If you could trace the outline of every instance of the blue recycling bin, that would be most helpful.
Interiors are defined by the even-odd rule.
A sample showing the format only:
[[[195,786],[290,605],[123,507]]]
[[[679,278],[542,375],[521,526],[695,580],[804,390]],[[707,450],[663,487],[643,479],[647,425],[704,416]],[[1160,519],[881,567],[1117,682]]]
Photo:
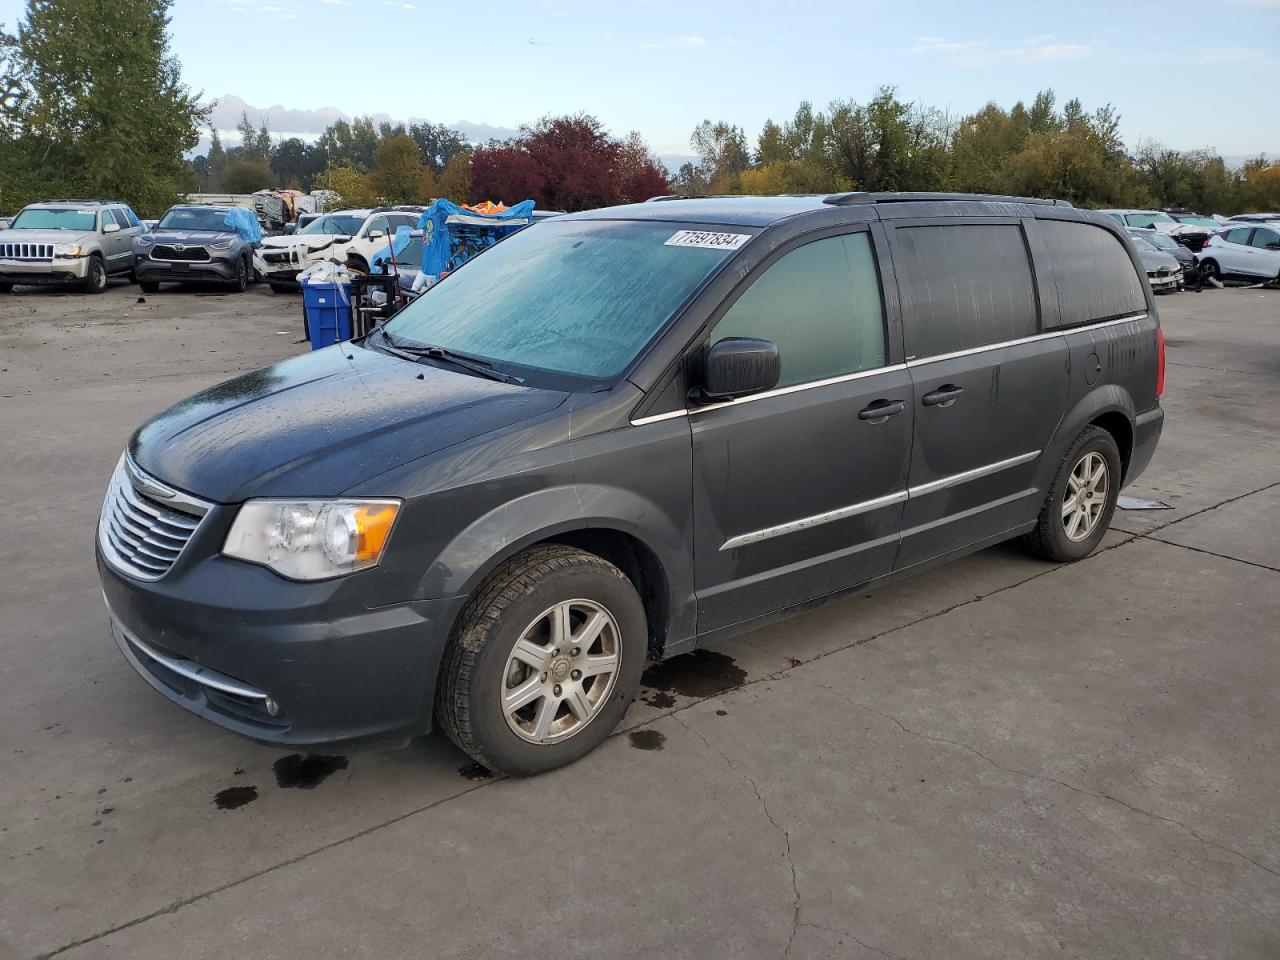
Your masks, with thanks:
[[[350,339],[352,332],[351,295],[349,283],[317,283],[303,282],[302,289],[308,336],[313,351]]]

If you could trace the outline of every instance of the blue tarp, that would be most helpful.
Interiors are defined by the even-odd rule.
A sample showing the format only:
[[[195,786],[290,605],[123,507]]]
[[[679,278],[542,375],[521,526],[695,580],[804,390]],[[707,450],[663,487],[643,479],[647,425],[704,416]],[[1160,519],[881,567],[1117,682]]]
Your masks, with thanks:
[[[423,272],[437,276],[445,271],[455,269],[479,249],[492,244],[529,225],[535,205],[534,200],[526,200],[495,214],[483,214],[463,208],[447,200],[436,201],[423,212],[418,221],[418,228],[423,230]]]
[[[224,224],[233,229],[247,242],[257,244],[263,239],[263,234],[256,216],[253,212],[243,207],[229,207],[224,220]]]

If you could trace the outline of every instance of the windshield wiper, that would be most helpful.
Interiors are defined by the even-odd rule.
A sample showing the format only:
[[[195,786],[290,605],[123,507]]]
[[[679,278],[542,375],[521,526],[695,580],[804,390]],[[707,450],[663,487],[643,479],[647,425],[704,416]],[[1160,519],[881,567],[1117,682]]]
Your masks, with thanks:
[[[473,359],[440,346],[432,345],[412,345],[400,343],[384,329],[380,327],[379,331],[384,349],[403,358],[419,362],[424,359],[428,359],[444,361],[494,380],[505,383],[522,384],[524,379],[497,370],[483,361]]]

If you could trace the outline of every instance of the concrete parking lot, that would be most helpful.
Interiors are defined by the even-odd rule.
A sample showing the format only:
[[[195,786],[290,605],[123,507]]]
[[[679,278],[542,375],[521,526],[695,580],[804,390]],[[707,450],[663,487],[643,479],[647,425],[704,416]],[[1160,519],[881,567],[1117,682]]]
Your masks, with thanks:
[[[93,539],[104,485],[130,431],[151,413],[202,387],[301,350],[301,302],[254,287],[246,295],[172,290],[140,299],[137,286],[114,285],[104,296],[32,292],[0,297],[0,611],[0,958],[586,957],[1277,958],[1280,940],[1280,291],[1237,288],[1159,299],[1168,342],[1165,437],[1150,470],[1126,493],[1169,503],[1171,510],[1120,512],[1102,550],[1076,565],[1053,567],[1005,545],[872,595],[853,597],[719,647],[653,668],[621,731],[579,764],[531,781],[494,780],[438,735],[399,750],[302,757],[241,740],[170,705],[131,671],[111,641],[94,568]]]

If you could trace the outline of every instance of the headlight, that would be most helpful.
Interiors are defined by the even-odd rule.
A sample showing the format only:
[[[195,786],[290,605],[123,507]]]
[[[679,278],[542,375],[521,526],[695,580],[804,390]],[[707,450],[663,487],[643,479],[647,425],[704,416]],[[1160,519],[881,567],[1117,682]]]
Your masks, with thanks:
[[[53,248],[55,257],[70,258],[76,258],[81,256],[81,248],[79,245],[70,243],[56,243]]]
[[[282,576],[297,580],[320,580],[339,576],[378,565],[400,506],[397,500],[264,500],[248,500],[239,510],[223,547],[224,555],[266,566]]]
[[[134,241],[137,246],[146,247],[152,245],[155,241],[154,237],[146,234],[143,234],[136,237]]]
[[[214,241],[208,244],[209,247],[216,249],[226,249],[232,246],[235,242],[235,238],[229,237],[224,239]]]

